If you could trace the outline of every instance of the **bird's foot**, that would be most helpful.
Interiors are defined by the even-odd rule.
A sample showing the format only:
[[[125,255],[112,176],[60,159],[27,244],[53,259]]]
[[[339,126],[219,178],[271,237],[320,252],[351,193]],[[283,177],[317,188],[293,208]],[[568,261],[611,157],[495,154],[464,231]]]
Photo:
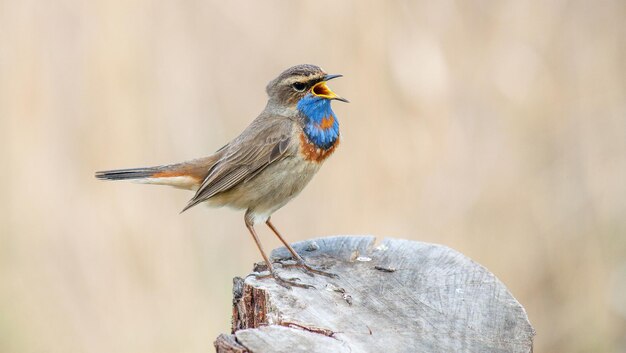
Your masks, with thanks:
[[[283,267],[297,267],[302,268],[304,272],[311,276],[315,274],[321,275],[324,276],[331,278],[338,278],[340,277],[336,274],[329,272],[324,271],[313,267],[307,264],[306,262],[302,261],[298,261],[295,263],[291,264],[287,264],[281,263]]]
[[[298,282],[300,279],[296,277],[284,278],[280,276],[275,272],[269,272],[265,274],[257,273],[251,274],[257,279],[263,279],[271,277],[276,281],[276,283],[287,289],[291,289],[292,286],[308,289],[309,288],[315,288],[314,286],[309,284]]]

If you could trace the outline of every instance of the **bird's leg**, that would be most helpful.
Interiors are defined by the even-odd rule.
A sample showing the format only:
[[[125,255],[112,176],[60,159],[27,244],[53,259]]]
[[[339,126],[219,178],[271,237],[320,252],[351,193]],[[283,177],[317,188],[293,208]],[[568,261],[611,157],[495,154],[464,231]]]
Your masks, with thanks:
[[[268,257],[264,251],[261,244],[259,239],[254,229],[253,224],[246,222],[246,226],[250,232],[262,256],[268,267],[269,275],[264,275],[256,274],[255,277],[260,279],[269,277],[273,277],[278,284],[286,288],[290,288],[291,286],[295,286],[303,288],[314,288],[314,286],[307,284],[295,282],[296,278],[290,278],[288,279],[280,277],[275,271]]]
[[[280,234],[271,222],[269,218],[266,222],[268,226],[275,234],[279,239],[286,247],[293,257],[296,262],[295,266],[303,268],[307,271],[321,275],[334,278],[339,277],[336,274],[328,272],[323,271],[312,267],[305,262],[305,261],[291,246]],[[288,264],[283,266],[289,266]]]

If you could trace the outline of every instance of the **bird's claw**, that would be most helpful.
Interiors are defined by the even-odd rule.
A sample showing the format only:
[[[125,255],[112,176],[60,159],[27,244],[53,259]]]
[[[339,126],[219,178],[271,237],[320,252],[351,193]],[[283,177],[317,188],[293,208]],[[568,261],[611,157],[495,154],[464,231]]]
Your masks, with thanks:
[[[250,275],[258,279],[264,279],[269,277],[273,277],[277,284],[278,284],[285,288],[289,289],[293,286],[307,289],[311,288],[315,288],[314,286],[309,284],[298,282],[300,279],[296,277],[284,278],[280,276],[274,272],[269,272],[264,274],[260,273],[254,273]]]
[[[294,264],[282,264],[283,267],[298,267],[303,269],[303,272],[312,277],[315,273],[316,274],[324,276],[331,278],[338,278],[340,277],[336,274],[318,269],[315,268],[302,261],[303,262],[298,262]]]

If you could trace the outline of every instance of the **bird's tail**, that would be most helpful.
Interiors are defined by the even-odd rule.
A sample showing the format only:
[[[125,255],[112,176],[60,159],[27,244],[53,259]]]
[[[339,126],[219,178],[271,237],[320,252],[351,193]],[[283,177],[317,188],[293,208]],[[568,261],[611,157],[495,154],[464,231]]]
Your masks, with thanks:
[[[198,188],[210,170],[217,161],[219,156],[214,155],[212,156],[176,164],[151,167],[136,168],[100,171],[95,173],[96,178],[102,180],[128,180],[140,183],[164,185],[168,185],[180,188],[193,190]]]
[[[123,169],[103,171],[99,171],[95,173],[95,177],[102,180],[119,180],[140,179],[144,179],[152,177],[155,174],[159,173],[162,167],[145,167],[143,168],[137,168]]]

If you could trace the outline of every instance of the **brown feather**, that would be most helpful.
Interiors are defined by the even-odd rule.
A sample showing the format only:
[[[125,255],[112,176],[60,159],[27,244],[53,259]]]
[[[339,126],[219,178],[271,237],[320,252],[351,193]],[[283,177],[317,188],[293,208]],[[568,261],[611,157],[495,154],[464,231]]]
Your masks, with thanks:
[[[169,185],[186,189],[197,189],[211,169],[221,156],[222,152],[219,152],[211,156],[192,160],[175,164],[151,167],[124,169],[104,171],[96,172],[96,178],[106,180],[129,180],[143,183]]]
[[[293,120],[284,117],[262,114],[240,135],[230,143],[223,150],[224,155],[215,165],[200,186],[195,195],[184,208],[182,212],[212,197],[254,177],[258,173],[272,163],[284,157],[289,148],[293,127]]]
[[[308,139],[304,133],[300,133],[300,143],[301,151],[303,155],[305,160],[317,163],[321,163],[333,153],[340,142],[340,138],[337,138],[334,144],[330,147],[326,149],[323,149],[316,146]]]

